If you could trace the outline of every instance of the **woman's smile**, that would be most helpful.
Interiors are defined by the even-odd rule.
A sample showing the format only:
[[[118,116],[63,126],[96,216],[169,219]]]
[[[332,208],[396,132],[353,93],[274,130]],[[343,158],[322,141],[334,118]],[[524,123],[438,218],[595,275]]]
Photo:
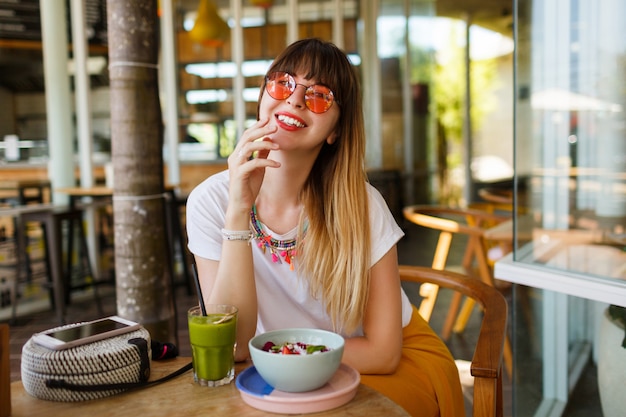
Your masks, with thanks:
[[[303,120],[296,116],[292,114],[284,113],[276,113],[275,116],[278,126],[286,130],[294,130],[308,127],[304,120]]]

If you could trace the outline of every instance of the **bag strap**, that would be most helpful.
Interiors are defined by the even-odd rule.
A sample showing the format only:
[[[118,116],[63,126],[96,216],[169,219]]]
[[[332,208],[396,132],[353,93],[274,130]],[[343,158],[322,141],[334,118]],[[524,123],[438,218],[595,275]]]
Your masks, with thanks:
[[[192,369],[192,363],[190,362],[174,372],[154,381],[139,382],[133,383],[102,384],[96,385],[85,385],[70,383],[62,379],[60,380],[49,379],[45,381],[47,388],[54,388],[65,389],[73,391],[79,391],[83,392],[94,391],[124,390],[128,390],[148,387],[162,383],[174,378]]]
[[[139,382],[123,383],[101,384],[87,385],[70,383],[63,379],[47,379],[45,382],[46,387],[56,389],[65,389],[73,391],[89,392],[96,391],[128,390],[147,387],[159,384],[167,381],[186,372],[192,368],[192,363],[190,362],[179,369],[157,380],[152,381],[148,381],[150,373],[150,361],[148,354],[147,340],[140,338],[134,338],[127,341],[139,350],[140,361]]]

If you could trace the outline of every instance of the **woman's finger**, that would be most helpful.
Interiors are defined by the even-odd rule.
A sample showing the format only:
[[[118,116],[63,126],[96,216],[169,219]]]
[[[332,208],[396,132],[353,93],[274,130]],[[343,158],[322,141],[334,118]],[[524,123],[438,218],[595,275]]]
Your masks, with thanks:
[[[271,150],[276,150],[278,149],[278,145],[271,141],[271,139],[267,137],[266,137],[261,141],[266,143],[270,142],[270,146],[259,149],[257,154],[257,158],[266,159],[267,159]]]
[[[251,142],[243,142],[236,147],[235,152],[239,163],[243,163],[254,158],[255,153],[261,157],[266,158],[270,151],[278,149],[278,145],[273,142],[267,135],[262,137],[258,138]]]

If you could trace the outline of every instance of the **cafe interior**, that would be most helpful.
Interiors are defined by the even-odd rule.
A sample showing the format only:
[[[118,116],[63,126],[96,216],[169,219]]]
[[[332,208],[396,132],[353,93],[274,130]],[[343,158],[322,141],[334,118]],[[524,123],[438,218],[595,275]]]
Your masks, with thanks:
[[[30,412],[20,384],[21,348],[33,333],[61,325],[122,313],[120,279],[115,273],[124,249],[114,238],[119,226],[111,203],[117,194],[145,180],[164,196],[154,207],[154,232],[164,237],[147,246],[163,255],[163,282],[157,297],[170,315],[154,324],[157,334],[178,344],[181,356],[190,357],[185,310],[197,303],[191,256],[186,247],[185,206],[187,194],[204,179],[223,170],[241,132],[255,121],[259,87],[273,58],[294,40],[314,36],[334,43],[347,53],[362,83],[367,142],[366,165],[369,181],[380,191],[405,235],[398,244],[399,264],[453,272],[496,289],[505,299],[509,312],[502,317],[491,382],[481,382],[476,359],[485,347],[480,341],[491,307],[477,299],[478,304],[442,284],[402,282],[409,296],[458,360],[468,416],[619,416],[626,407],[626,337],[626,37],[620,34],[626,22],[626,3],[618,0],[150,0],[157,15],[152,20],[159,40],[156,79],[163,128],[150,148],[158,158],[133,182],[115,157],[133,138],[117,136],[111,76],[110,0],[0,0],[0,253],[0,404],[1,417],[13,398],[13,413]],[[485,399],[495,411],[476,410]]]

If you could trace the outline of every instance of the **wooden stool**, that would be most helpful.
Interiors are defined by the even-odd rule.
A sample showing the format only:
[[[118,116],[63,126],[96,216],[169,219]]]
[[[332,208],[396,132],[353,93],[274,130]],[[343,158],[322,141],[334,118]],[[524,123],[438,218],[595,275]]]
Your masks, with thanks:
[[[171,259],[170,260],[173,289],[177,285],[185,285],[188,295],[192,295],[194,290],[193,277],[190,271],[189,261],[187,262],[188,255],[186,234],[184,232],[181,220],[181,214],[180,207],[186,206],[186,198],[179,198],[173,189],[165,189],[165,196],[166,219],[168,236],[168,245]],[[180,257],[182,264],[182,281],[176,283],[175,276],[174,265],[176,261],[177,252]]]
[[[60,324],[65,324],[66,305],[70,302],[70,294],[72,290],[82,289],[93,286],[98,312],[102,315],[102,308],[97,290],[97,283],[92,271],[83,222],[81,209],[62,207],[54,207],[21,214],[21,224],[24,225],[29,222],[36,222],[41,224],[43,229],[47,271],[52,290],[52,297],[51,301],[56,310]],[[78,232],[78,260],[82,277],[91,277],[92,281],[84,280],[79,284],[72,283],[73,251],[74,232]],[[68,225],[67,232],[67,241],[65,269],[63,263],[64,248],[63,229],[64,221]],[[25,239],[24,227],[19,233],[23,233],[20,245],[23,251]],[[15,319],[16,303],[13,303],[13,319]],[[29,268],[29,261],[27,256],[25,267]],[[19,280],[16,278],[16,287]]]
[[[46,199],[46,192],[48,195],[48,201],[51,199],[50,180],[23,180],[18,182],[18,197],[19,205],[25,205],[31,203],[36,203],[43,204]]]
[[[11,403],[10,380],[10,362],[9,358],[10,354],[9,339],[9,325],[0,322],[0,417],[9,417],[11,414]]]

